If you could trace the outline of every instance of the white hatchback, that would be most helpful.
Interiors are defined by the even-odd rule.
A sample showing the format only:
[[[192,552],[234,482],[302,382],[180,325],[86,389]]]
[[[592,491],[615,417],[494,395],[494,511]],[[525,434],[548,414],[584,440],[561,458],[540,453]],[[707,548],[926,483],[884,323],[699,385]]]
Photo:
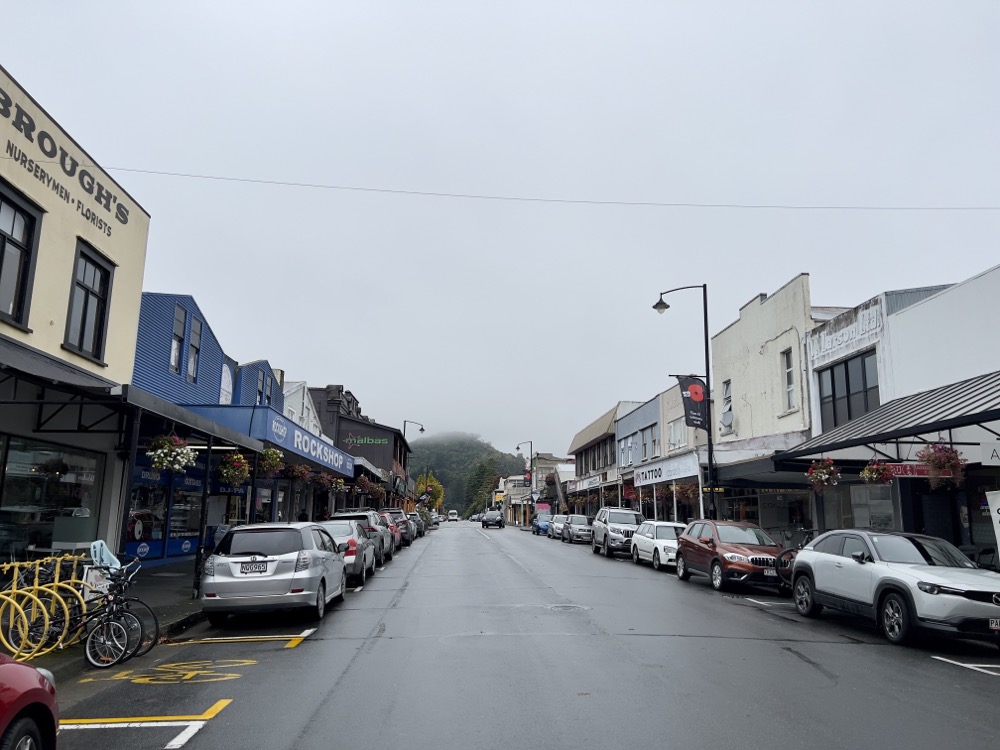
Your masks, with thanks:
[[[676,564],[676,556],[678,544],[677,539],[687,526],[681,523],[654,521],[647,521],[639,525],[632,538],[631,554],[633,562],[637,565],[646,561],[650,562],[655,570],[661,570],[663,566]]]

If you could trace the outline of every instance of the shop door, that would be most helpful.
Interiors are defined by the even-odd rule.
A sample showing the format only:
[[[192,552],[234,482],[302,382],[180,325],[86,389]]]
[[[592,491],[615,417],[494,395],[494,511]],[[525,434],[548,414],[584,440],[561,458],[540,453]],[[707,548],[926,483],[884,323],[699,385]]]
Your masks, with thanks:
[[[954,544],[959,544],[953,508],[954,504],[950,495],[921,495],[921,505],[923,517],[923,527],[920,532],[928,535],[940,537]]]

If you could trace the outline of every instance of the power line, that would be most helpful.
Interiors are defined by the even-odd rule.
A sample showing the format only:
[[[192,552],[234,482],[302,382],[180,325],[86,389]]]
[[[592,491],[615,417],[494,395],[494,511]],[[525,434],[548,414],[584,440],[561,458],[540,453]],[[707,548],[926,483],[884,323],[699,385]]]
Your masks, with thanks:
[[[1000,206],[866,205],[791,204],[708,202],[674,202],[552,198],[532,196],[500,195],[466,193],[328,184],[243,177],[179,172],[113,166],[101,168],[96,165],[88,165],[111,171],[200,180],[336,191],[474,200],[576,205],[675,208],[755,210],[916,212],[977,212],[1000,211]],[[56,163],[35,160],[39,163]]]

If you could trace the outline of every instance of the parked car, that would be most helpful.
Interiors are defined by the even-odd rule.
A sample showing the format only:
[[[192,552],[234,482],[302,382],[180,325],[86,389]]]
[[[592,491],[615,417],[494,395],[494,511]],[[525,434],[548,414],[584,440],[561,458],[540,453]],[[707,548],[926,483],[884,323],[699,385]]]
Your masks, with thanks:
[[[426,532],[426,527],[424,521],[417,512],[408,512],[407,517],[416,525],[416,534],[417,538],[422,538]]]
[[[393,551],[402,549],[403,543],[403,532],[392,515],[385,511],[380,511],[378,514],[386,523],[393,538]]]
[[[676,559],[676,575],[681,580],[687,580],[692,573],[708,575],[715,590],[723,590],[730,582],[778,585],[782,585],[775,568],[775,559],[780,550],[779,545],[764,531],[752,523],[724,521],[700,520],[689,524],[679,538]]]
[[[201,584],[201,604],[212,626],[222,625],[230,614],[298,608],[309,608],[316,619],[322,619],[329,601],[341,601],[345,594],[347,573],[343,557],[329,533],[317,524],[309,522],[256,524],[238,527],[228,532],[205,562]]]
[[[433,512],[431,515],[431,522],[434,527],[439,527],[441,518],[437,512]]]
[[[387,508],[384,510],[390,514],[401,531],[402,535],[402,544],[409,547],[416,538],[416,526],[412,523],[403,509],[399,508]]]
[[[562,526],[560,537],[561,541],[570,543],[579,542],[589,543],[592,541],[593,529],[591,525],[590,520],[586,515],[570,514],[566,518]]]
[[[537,513],[532,519],[531,524],[532,532],[534,535],[547,534],[552,515],[548,513]]]
[[[592,550],[595,554],[602,552],[608,559],[621,552],[630,553],[631,539],[636,529],[644,520],[643,516],[636,511],[627,508],[615,507],[602,507],[597,513],[593,521]]]
[[[505,524],[502,512],[496,510],[487,511],[483,516],[481,522],[483,528],[487,528],[491,526],[496,526],[499,528],[504,528]]]
[[[458,510],[448,510],[448,522],[456,522],[459,520],[458,515]]]
[[[378,512],[368,509],[357,509],[353,511],[345,511],[334,514],[330,520],[359,520],[364,524],[364,528],[375,545],[375,554],[377,565],[381,567],[388,560],[392,559],[396,545],[393,533],[390,529],[388,523]]]
[[[552,516],[547,529],[547,536],[551,539],[560,538],[563,524],[567,518],[567,514],[557,514]]]
[[[644,561],[649,561],[655,570],[659,570],[666,565],[675,565],[678,545],[678,538],[687,526],[681,523],[654,521],[646,521],[638,527],[632,538],[631,554],[633,561],[637,565]]]
[[[5,654],[0,654],[0,747],[15,750],[56,750],[59,719],[59,710],[54,678],[51,672],[16,661]]]
[[[797,612],[808,617],[817,616],[824,606],[860,615],[876,623],[887,640],[895,644],[904,643],[918,630],[966,638],[993,641],[1000,647],[1000,574],[980,568],[958,549],[943,539],[913,533],[856,529],[832,531],[819,536],[800,551],[793,564],[793,596]]]
[[[354,578],[360,585],[364,585],[369,574],[374,574],[376,566],[375,543],[369,536],[364,527],[364,522],[359,520],[346,519],[324,521],[319,524],[332,536],[343,556],[348,575]]]

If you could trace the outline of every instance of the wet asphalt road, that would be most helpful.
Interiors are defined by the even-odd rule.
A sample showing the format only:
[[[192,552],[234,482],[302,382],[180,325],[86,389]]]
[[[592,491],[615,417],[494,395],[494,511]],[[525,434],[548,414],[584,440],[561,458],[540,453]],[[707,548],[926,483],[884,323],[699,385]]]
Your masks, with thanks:
[[[509,528],[482,530],[477,524],[449,522],[400,553],[359,592],[350,592],[318,625],[296,615],[240,619],[221,631],[202,624],[183,636],[189,642],[159,647],[141,660],[59,685],[65,719],[198,716],[222,700],[232,700],[182,746],[210,750],[239,747],[308,750],[338,748],[406,748],[410,750],[513,748],[842,748],[879,746],[889,748],[993,748],[1000,730],[996,704],[1000,677],[949,662],[988,666],[1000,676],[1000,653],[995,646],[964,642],[934,642],[908,648],[890,647],[873,629],[856,620],[826,613],[818,621],[799,618],[788,602],[761,588],[718,595],[703,577],[685,583],[627,560],[608,561],[583,546],[571,546]],[[62,731],[61,749],[120,747],[141,750],[166,747],[185,726],[106,728]],[[272,641],[194,642],[204,638],[282,636]],[[314,627],[318,629],[296,645],[291,637]]]

